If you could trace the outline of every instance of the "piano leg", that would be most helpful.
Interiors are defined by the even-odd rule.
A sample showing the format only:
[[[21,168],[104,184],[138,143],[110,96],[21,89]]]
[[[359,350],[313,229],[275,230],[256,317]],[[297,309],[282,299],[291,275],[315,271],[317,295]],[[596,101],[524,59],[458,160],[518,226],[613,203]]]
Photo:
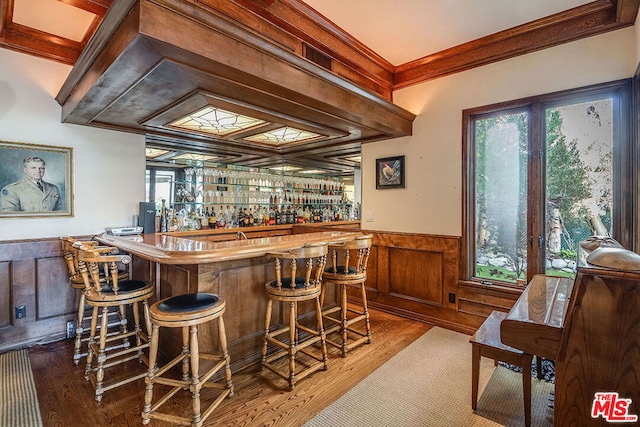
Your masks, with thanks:
[[[479,385],[479,374],[481,357],[480,346],[477,345],[473,345],[472,348],[472,409],[477,410],[478,389]]]

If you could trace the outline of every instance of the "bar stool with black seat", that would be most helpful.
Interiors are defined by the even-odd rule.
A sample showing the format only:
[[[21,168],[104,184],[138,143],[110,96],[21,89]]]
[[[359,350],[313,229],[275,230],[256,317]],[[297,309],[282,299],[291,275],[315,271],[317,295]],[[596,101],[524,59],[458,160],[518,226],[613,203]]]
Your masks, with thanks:
[[[329,252],[331,259],[331,265],[325,268],[321,301],[324,305],[324,298],[327,286],[335,285],[338,292],[338,305],[323,309],[323,319],[330,322],[325,328],[327,343],[341,350],[342,357],[346,357],[346,353],[362,343],[371,343],[371,332],[365,285],[367,275],[366,270],[372,242],[372,235],[360,235],[351,240],[341,244],[329,245]],[[362,308],[358,309],[348,304],[347,291],[348,286],[357,286],[360,291]],[[364,330],[356,329],[351,325],[364,321]],[[341,338],[337,341],[331,338],[330,334],[338,332]]]
[[[63,255],[67,265],[69,276],[70,286],[77,291],[78,297],[78,308],[74,334],[75,332],[75,346],[73,358],[74,364],[78,365],[81,359],[87,355],[86,349],[83,349],[83,344],[88,342],[89,337],[91,314],[92,308],[85,303],[85,284],[80,272],[77,253],[79,245],[84,244],[96,247],[100,244],[96,241],[81,241],[67,236],[61,237],[63,248]],[[120,307],[113,307],[109,312],[109,317],[108,328],[117,328],[126,333],[127,322],[125,311]],[[126,280],[129,276],[128,270],[119,270],[118,276],[118,280]],[[100,270],[100,281],[105,282],[104,272]],[[124,344],[118,344],[114,347],[122,347]]]
[[[327,352],[319,297],[321,292],[322,276],[326,263],[328,245],[324,243],[307,245],[284,253],[272,253],[267,255],[275,260],[276,280],[266,283],[265,287],[268,298],[265,321],[265,331],[262,350],[262,365],[288,381],[290,390],[293,390],[297,381],[320,369],[326,370],[328,367]],[[289,304],[288,325],[270,331],[271,318],[274,300]],[[303,325],[298,317],[298,303],[315,300],[315,317],[316,329]],[[288,369],[282,369],[277,362],[285,357],[288,361]],[[319,343],[320,353],[310,351],[309,347]],[[283,265],[289,268],[289,277],[282,277]],[[269,344],[276,345],[276,352],[269,354]],[[298,359],[298,352],[308,356],[304,361]],[[296,372],[296,361],[305,367]],[[303,261],[303,268],[298,269],[299,260]]]
[[[95,389],[95,400],[101,401],[103,392],[137,380],[146,376],[146,368],[136,375],[124,370],[118,373],[112,372],[114,379],[108,384],[104,383],[105,370],[114,367],[131,360],[137,360],[148,365],[148,360],[143,351],[149,347],[149,333],[151,329],[148,311],[148,302],[155,292],[153,284],[137,280],[118,280],[118,264],[128,264],[132,261],[129,255],[119,254],[118,248],[95,247],[87,244],[80,244],[78,250],[78,257],[81,274],[85,283],[85,299],[87,304],[93,308],[85,373],[85,378],[91,382]],[[128,331],[123,328],[119,333],[108,335],[108,325],[109,307],[130,306],[133,314],[133,330]],[[113,348],[109,345],[116,340],[126,340],[127,344],[122,348]],[[146,333],[140,326],[140,312],[139,303],[142,303]],[[100,271],[105,272],[103,282],[101,278]],[[100,319],[100,329],[96,328]]]
[[[182,425],[200,427],[225,398],[233,396],[234,390],[231,378],[230,359],[228,352],[223,316],[226,305],[223,297],[208,293],[196,293],[175,296],[164,299],[153,304],[150,309],[152,328],[149,368],[146,379],[146,388],[142,416],[143,424],[148,424],[151,418],[163,420]],[[156,370],[160,327],[182,328],[183,352],[161,368]],[[158,409],[180,390],[190,390],[192,394],[192,416],[188,418],[158,412]],[[221,351],[217,354],[199,353],[198,336],[198,325],[218,319],[218,344]],[[200,391],[203,387],[223,390],[204,412],[201,411]],[[153,388],[155,383],[173,386],[171,390],[163,397],[153,404]],[[162,376],[178,363],[182,363],[182,379],[178,380]],[[215,362],[206,373],[200,374],[200,359]],[[220,369],[224,369],[224,378],[219,382],[209,381]]]

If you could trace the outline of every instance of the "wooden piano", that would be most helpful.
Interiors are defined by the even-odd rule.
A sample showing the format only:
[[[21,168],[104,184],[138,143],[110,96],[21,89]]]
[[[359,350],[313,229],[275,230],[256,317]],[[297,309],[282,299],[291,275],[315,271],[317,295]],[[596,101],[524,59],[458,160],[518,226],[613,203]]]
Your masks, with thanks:
[[[578,268],[575,280],[541,275],[535,276],[501,324],[500,330],[502,343],[528,353],[556,361],[555,383],[554,426],[569,427],[603,426],[611,423],[640,425],[640,256],[622,248],[609,245],[587,249],[581,246],[578,253]],[[595,405],[596,393],[600,394]]]

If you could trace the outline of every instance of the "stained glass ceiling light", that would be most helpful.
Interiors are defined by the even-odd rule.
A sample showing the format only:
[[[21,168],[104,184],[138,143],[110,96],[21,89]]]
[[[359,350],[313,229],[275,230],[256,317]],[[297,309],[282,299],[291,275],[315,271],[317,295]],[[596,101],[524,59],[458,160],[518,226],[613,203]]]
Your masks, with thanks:
[[[263,143],[276,146],[287,144],[289,143],[305,141],[318,138],[324,136],[313,132],[306,131],[287,126],[259,134],[243,138],[249,141]]]
[[[170,152],[169,150],[158,149],[154,148],[146,148],[146,157],[148,158],[152,158],[152,159]]]
[[[303,170],[298,172],[298,173],[303,174],[317,174],[317,175],[321,174],[325,174],[326,172],[327,171],[319,170]]]
[[[199,161],[208,161],[213,160],[218,158],[218,156],[211,155],[207,155],[191,153],[187,153],[185,154],[179,155],[172,158],[174,160],[178,160]]]
[[[272,170],[285,171],[293,171],[300,170],[301,168],[293,166],[286,165],[284,166],[280,166],[268,168]]]
[[[262,120],[243,115],[208,106],[200,110],[177,120],[169,124],[169,127],[221,136],[266,123]]]

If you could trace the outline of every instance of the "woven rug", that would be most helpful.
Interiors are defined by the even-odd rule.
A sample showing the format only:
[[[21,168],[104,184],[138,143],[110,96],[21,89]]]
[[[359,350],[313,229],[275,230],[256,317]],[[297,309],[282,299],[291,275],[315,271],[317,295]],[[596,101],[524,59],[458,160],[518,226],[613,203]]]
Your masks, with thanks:
[[[0,427],[42,427],[42,422],[35,385],[29,359],[28,350],[25,349],[6,353],[0,355]]]
[[[492,360],[483,357],[481,363],[478,408],[475,412],[471,409],[471,346],[469,336],[440,328],[434,327],[306,423],[304,427],[363,427],[426,426],[430,427],[477,426],[524,426],[524,416],[521,374],[502,367],[495,367]],[[553,414],[547,403],[552,384],[532,378],[532,426],[551,426]]]

